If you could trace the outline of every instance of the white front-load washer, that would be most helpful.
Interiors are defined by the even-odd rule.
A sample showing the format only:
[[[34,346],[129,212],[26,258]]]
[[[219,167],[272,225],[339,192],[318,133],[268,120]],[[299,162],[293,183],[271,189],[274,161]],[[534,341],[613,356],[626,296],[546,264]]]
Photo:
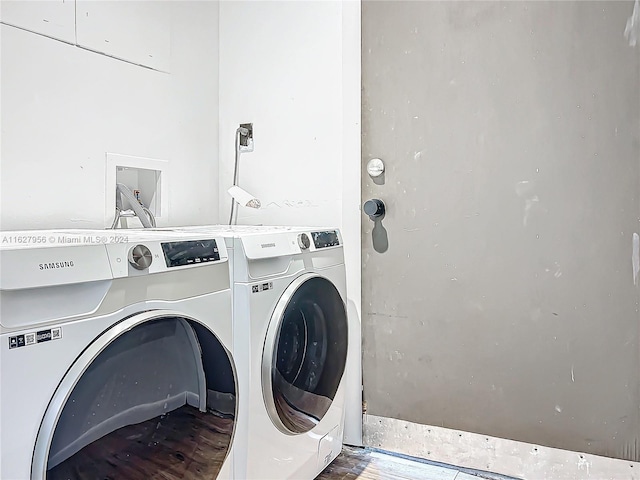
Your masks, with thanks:
[[[232,267],[233,289],[233,352],[237,367],[240,398],[240,412],[248,416],[240,422],[235,438],[241,443],[246,462],[244,473],[238,466],[239,479],[292,479],[305,480],[314,478],[341,452],[344,423],[344,374],[348,347],[348,320],[346,310],[346,282],[342,239],[338,229],[304,227],[204,226],[200,227],[185,227],[184,232],[200,231],[223,236],[226,240]]]
[[[0,478],[8,480],[74,478],[235,478],[234,419],[237,408],[235,365],[230,350],[232,334],[231,289],[227,252],[223,238],[194,233],[74,230],[3,232],[0,250]]]

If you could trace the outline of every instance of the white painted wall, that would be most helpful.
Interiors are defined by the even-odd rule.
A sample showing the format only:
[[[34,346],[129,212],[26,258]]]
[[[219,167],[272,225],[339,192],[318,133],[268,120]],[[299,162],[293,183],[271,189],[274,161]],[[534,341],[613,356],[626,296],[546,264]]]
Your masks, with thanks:
[[[225,192],[232,185],[235,131],[239,124],[252,122],[254,127],[255,151],[241,155],[239,185],[261,200],[263,208],[259,210],[240,208],[238,224],[335,225],[341,227],[345,243],[350,318],[360,319],[360,2],[316,1],[292,2],[283,1],[269,2],[234,1],[220,3],[220,220],[228,221],[231,198]],[[351,444],[361,444],[361,414],[359,328],[354,328],[351,339],[358,348],[350,360],[347,421],[344,441]]]
[[[139,22],[154,22],[148,8],[160,9],[170,17],[170,74],[151,70],[7,25],[1,25],[1,122],[2,128],[0,198],[0,229],[85,227],[97,228],[110,225],[110,219],[105,217],[106,199],[114,194],[106,191],[106,153],[167,160],[167,210],[158,221],[161,226],[218,222],[218,2],[144,2]],[[125,31],[132,46],[145,42],[144,29],[129,28]],[[136,11],[134,2],[127,2],[129,26]],[[29,8],[37,10],[42,2],[29,2]],[[2,1],[3,14],[10,2]]]
[[[242,155],[240,165],[240,186],[261,199],[264,208],[258,211],[243,208],[239,212],[238,223],[270,223],[286,221],[297,224],[331,223],[340,218],[342,185],[341,102],[341,5],[337,2],[252,2],[236,1],[220,3],[220,172],[221,186],[232,185],[235,128],[241,123],[254,122],[255,151]],[[221,219],[228,217],[230,201],[225,188],[221,188]]]

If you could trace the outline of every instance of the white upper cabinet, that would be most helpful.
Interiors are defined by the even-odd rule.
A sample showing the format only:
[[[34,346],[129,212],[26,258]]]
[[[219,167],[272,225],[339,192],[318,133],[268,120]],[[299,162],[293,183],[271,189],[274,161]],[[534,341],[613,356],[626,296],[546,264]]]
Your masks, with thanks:
[[[26,1],[21,0],[1,0],[0,5],[0,20],[4,23],[18,27],[70,43],[75,43],[75,2],[71,0]]]
[[[106,54],[117,58],[165,72],[170,72],[171,34],[171,14],[174,2],[152,1],[132,1],[124,0],[106,1],[76,0],[77,44],[88,49]]]

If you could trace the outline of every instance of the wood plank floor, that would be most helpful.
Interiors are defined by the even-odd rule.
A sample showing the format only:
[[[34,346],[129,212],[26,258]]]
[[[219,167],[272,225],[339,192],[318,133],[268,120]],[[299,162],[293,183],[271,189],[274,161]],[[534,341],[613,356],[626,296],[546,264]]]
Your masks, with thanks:
[[[456,467],[447,465],[433,464],[415,459],[405,458],[379,451],[363,448],[354,448],[345,446],[341,454],[318,476],[316,480],[452,480],[473,480],[506,478],[486,472],[475,472],[461,471]]]
[[[417,462],[397,462],[392,458],[383,458],[371,455],[371,452],[366,450],[346,449],[323,471],[317,480],[377,480],[381,479],[390,480],[454,480],[458,472],[454,470],[447,470],[440,468],[435,469]]]
[[[220,470],[228,449],[233,429],[233,419],[222,418],[210,413],[203,413],[192,407],[185,406],[166,415],[138,424],[122,428],[92,443],[47,473],[47,480],[179,480],[214,480]],[[475,480],[479,478],[501,478],[494,475],[470,474],[448,465],[436,465],[416,460],[400,457],[369,449],[345,447],[342,452],[317,478],[321,480]]]
[[[87,446],[70,458],[48,471],[46,480],[150,480],[188,480],[215,479],[220,470],[228,449],[233,429],[233,419],[222,418],[209,413],[203,413],[192,407],[184,406],[161,417],[157,417],[142,423],[121,428]]]

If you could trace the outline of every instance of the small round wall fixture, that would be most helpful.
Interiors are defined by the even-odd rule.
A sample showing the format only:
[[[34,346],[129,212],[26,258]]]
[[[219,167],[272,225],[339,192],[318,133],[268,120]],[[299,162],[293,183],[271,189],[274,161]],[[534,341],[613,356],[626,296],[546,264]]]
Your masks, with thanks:
[[[384,173],[385,168],[384,163],[381,159],[377,158],[372,158],[367,164],[367,173],[373,178],[378,177]]]
[[[370,199],[365,202],[363,208],[364,213],[368,215],[372,221],[376,221],[376,219],[381,218],[385,213],[386,209],[385,205],[383,201],[379,199]]]

